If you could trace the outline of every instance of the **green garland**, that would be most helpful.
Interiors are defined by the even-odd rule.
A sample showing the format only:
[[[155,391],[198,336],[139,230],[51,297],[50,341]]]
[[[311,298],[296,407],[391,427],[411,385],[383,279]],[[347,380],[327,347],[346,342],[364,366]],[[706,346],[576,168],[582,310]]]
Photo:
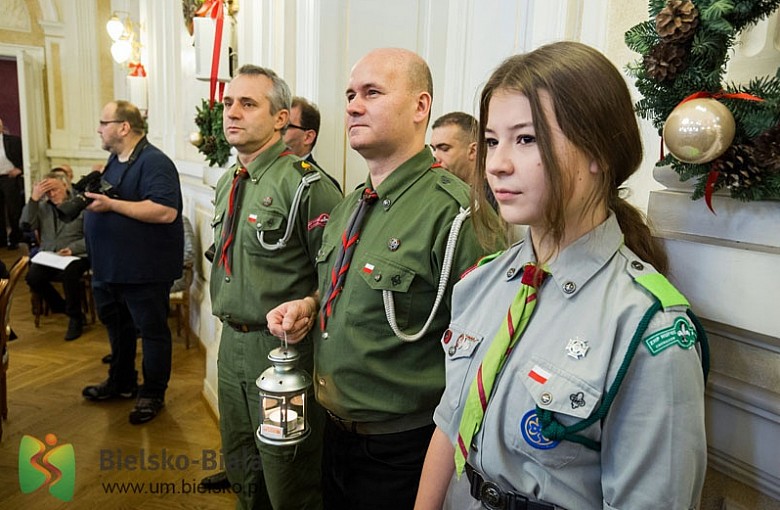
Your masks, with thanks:
[[[203,154],[209,162],[209,166],[223,166],[228,160],[231,148],[224,136],[222,119],[223,107],[222,103],[218,102],[214,103],[213,108],[209,109],[209,101],[203,98],[201,106],[197,110],[197,114],[195,120],[202,138],[201,142],[198,146],[199,152]]]
[[[683,181],[693,178],[697,179],[692,199],[698,199],[705,195],[708,177],[718,177],[710,183],[713,190],[728,188],[732,198],[747,201],[780,197],[780,171],[775,152],[767,160],[766,151],[776,150],[780,136],[780,68],[775,76],[758,77],[745,84],[723,84],[722,79],[729,56],[729,50],[734,44],[739,33],[769,15],[780,6],[780,0],[693,0],[698,16],[683,31],[690,29],[689,33],[668,34],[675,29],[672,22],[663,37],[658,32],[668,19],[669,9],[678,9],[683,2],[672,0],[649,0],[649,14],[651,19],[633,27],[625,33],[625,42],[629,48],[641,54],[644,58],[628,65],[628,73],[636,79],[636,85],[643,98],[634,105],[639,116],[651,120],[661,135],[665,121],[674,108],[686,97],[697,92],[749,93],[765,100],[760,102],[729,99],[720,100],[735,116],[736,134],[729,151],[715,160],[705,164],[685,164],[668,153],[657,165],[670,165]],[[748,180],[748,185],[736,185],[724,175],[710,173],[723,168],[725,163],[735,173],[748,172],[756,178]],[[653,64],[660,61],[663,65],[653,68]],[[664,75],[668,69],[672,70],[669,76]]]

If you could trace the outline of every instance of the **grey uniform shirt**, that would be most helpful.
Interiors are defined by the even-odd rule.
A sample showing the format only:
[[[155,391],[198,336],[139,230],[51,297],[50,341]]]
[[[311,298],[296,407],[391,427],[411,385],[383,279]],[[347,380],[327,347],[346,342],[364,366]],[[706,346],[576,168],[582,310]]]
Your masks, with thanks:
[[[635,278],[656,272],[624,246],[623,236],[613,213],[603,224],[565,249],[548,268],[551,273],[539,290],[537,306],[526,329],[497,378],[481,428],[475,436],[467,461],[488,480],[496,483],[504,490],[522,493],[570,510],[602,509],[694,509],[700,495],[706,467],[703,374],[699,355],[690,340],[696,336],[684,306],[668,307],[653,315],[607,416],[579,433],[602,444],[600,452],[571,441],[551,441],[541,434],[535,406],[551,411],[564,427],[586,418],[600,405],[616,376],[640,321],[656,300]],[[441,339],[446,358],[446,389],[433,419],[454,444],[469,386],[520,285],[523,264],[535,261],[528,235],[500,257],[474,270],[454,287],[452,323]],[[450,484],[447,502],[450,508],[480,508],[480,503],[469,496],[466,474]],[[686,335],[677,342],[680,327]]]

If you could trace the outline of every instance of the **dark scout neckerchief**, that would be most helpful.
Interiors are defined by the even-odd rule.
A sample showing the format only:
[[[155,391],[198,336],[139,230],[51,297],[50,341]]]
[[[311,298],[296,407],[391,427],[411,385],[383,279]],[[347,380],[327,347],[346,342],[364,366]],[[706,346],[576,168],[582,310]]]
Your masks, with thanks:
[[[342,242],[332,269],[329,288],[323,298],[320,314],[321,320],[320,326],[322,331],[326,331],[327,319],[331,316],[334,304],[341,291],[354,252],[355,246],[359,238],[361,226],[368,207],[377,201],[378,195],[373,189],[365,188],[357,207],[348,220],[346,229],[342,236]]]

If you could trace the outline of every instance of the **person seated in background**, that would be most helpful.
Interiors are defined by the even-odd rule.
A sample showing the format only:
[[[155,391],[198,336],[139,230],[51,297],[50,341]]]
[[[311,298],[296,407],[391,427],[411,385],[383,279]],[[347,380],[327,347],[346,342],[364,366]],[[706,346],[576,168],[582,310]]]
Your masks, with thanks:
[[[69,341],[80,337],[83,331],[84,319],[81,309],[81,277],[89,268],[83,231],[83,211],[74,221],[66,222],[59,218],[57,207],[70,197],[70,189],[66,175],[61,172],[52,172],[33,187],[30,199],[23,209],[20,223],[37,232],[41,250],[56,253],[63,256],[74,256],[79,258],[71,262],[62,270],[34,262],[30,264],[26,280],[32,292],[37,293],[48,305],[50,310],[55,313],[65,313],[70,318],[68,328],[64,338]],[[51,281],[61,281],[65,295],[64,299],[52,285]]]
[[[61,173],[67,177],[67,181],[70,185],[72,183],[74,174],[73,170],[71,166],[67,164],[63,164],[51,170],[51,172],[57,173]]]
[[[184,257],[183,262],[185,267],[193,265],[195,256],[194,249],[194,233],[192,225],[188,217],[182,216],[184,233]],[[180,292],[186,290],[186,276],[182,275],[179,279],[175,280],[172,286],[170,293]]]

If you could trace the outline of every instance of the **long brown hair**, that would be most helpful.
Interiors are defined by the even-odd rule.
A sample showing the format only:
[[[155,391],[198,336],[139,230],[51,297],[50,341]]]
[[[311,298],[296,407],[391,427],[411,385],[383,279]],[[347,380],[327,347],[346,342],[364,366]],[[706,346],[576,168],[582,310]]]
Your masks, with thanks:
[[[663,274],[669,269],[665,250],[652,236],[642,214],[619,196],[620,187],[638,168],[642,159],[641,139],[629,91],[622,76],[612,63],[598,51],[581,43],[565,41],[549,44],[531,52],[506,59],[493,73],[482,91],[479,106],[480,114],[475,192],[485,186],[486,146],[484,142],[490,100],[499,91],[522,94],[530,101],[537,143],[549,186],[549,195],[544,213],[548,233],[555,245],[560,246],[565,230],[565,206],[570,193],[563,161],[555,153],[549,120],[544,113],[540,92],[546,92],[551,101],[557,121],[563,134],[574,146],[596,162],[600,170],[601,183],[590,203],[603,202],[614,212],[625,237],[625,245]],[[474,192],[474,197],[479,203],[474,219],[481,242],[487,242],[495,234],[486,211],[489,207],[483,194]]]

